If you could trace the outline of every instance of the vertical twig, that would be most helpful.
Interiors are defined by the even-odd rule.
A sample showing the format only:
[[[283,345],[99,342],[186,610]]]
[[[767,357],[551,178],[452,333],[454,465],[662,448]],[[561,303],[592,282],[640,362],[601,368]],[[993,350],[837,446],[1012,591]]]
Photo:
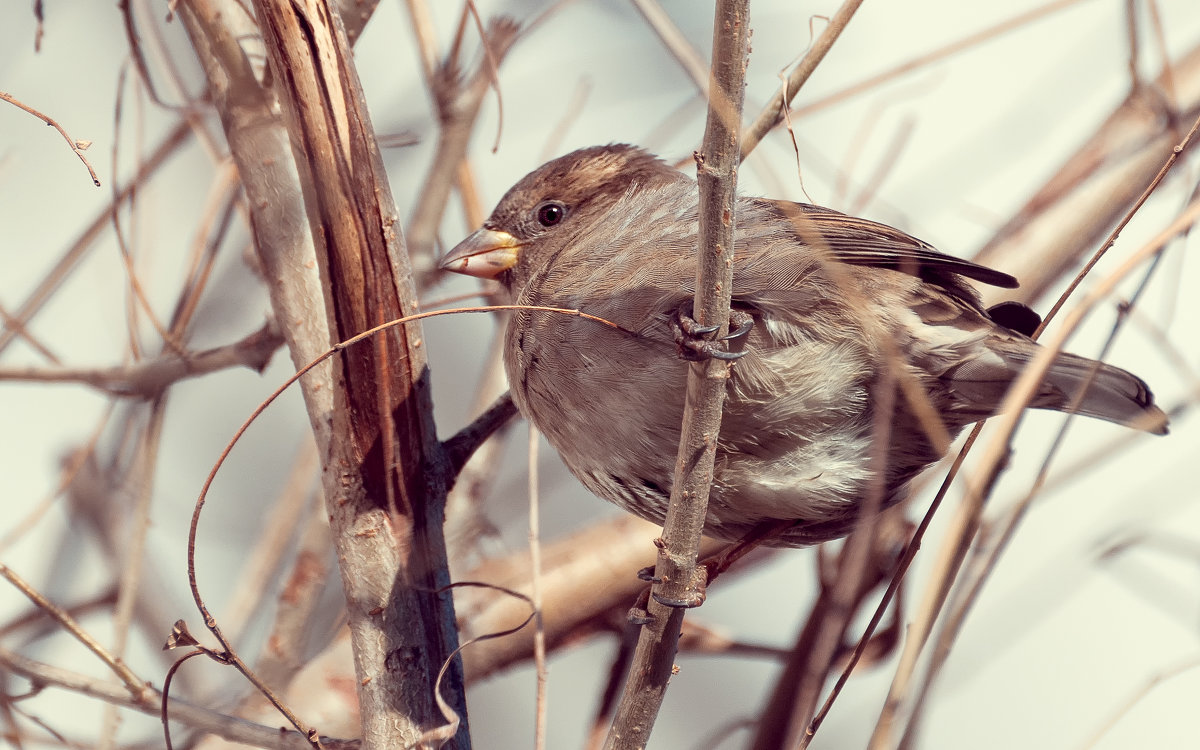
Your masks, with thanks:
[[[706,514],[729,365],[714,359],[691,364],[687,381],[687,395],[672,491],[656,568],[656,583],[648,608],[650,622],[642,628],[632,670],[616,712],[606,746],[611,749],[645,747],[672,671],[685,607],[702,603],[705,572],[696,563]],[[694,318],[703,325],[716,324],[727,330],[733,273],[734,202],[739,159],[739,137],[749,39],[748,0],[719,0],[715,11],[709,105],[703,151],[697,158],[700,199],[700,226]]]
[[[547,715],[546,703],[547,693],[546,647],[542,590],[541,562],[538,453],[539,433],[531,422],[528,429],[529,533],[529,545],[531,570],[530,583],[530,597],[535,616],[534,657],[536,677],[535,726],[535,750],[545,750]]]

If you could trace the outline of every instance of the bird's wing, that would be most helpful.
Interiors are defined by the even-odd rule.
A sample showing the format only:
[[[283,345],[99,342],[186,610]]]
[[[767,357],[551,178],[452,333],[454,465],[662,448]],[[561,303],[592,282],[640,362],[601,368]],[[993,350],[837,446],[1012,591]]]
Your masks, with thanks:
[[[791,223],[795,235],[805,244],[814,248],[825,248],[835,260],[848,264],[886,268],[902,271],[940,285],[959,287],[948,274],[955,274],[997,287],[1016,288],[1019,282],[1011,275],[940,252],[924,242],[892,227],[814,205],[767,199],[749,199]]]

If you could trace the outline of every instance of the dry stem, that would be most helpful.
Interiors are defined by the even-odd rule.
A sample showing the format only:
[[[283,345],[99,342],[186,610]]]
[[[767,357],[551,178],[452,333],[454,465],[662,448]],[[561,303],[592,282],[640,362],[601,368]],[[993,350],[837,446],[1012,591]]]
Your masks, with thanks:
[[[702,603],[706,572],[696,564],[706,515],[729,367],[729,363],[710,358],[689,367],[685,408],[671,495],[655,572],[656,583],[647,609],[650,621],[641,631],[630,676],[615,715],[606,745],[610,750],[645,747],[672,671],[685,606],[696,606]],[[749,40],[748,0],[720,0],[715,12],[709,106],[703,150],[697,157],[700,198],[700,227],[694,316],[701,325],[720,325],[720,336],[727,331],[732,288],[733,268],[734,206],[739,152],[738,148]]]

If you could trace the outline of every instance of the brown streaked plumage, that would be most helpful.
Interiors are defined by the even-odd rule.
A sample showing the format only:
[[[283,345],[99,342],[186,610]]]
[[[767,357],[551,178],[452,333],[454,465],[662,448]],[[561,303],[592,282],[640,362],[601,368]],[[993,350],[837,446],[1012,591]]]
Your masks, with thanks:
[[[706,529],[711,536],[735,539],[767,521],[796,522],[776,543],[801,546],[847,534],[874,480],[870,457],[878,403],[893,402],[886,452],[884,504],[897,502],[914,476],[942,456],[946,445],[964,426],[993,414],[1012,381],[1039,349],[1027,336],[1037,317],[1021,307],[984,310],[968,280],[1015,288],[1012,276],[946,255],[894,228],[811,205],[744,197],[737,204],[733,306],[751,316],[755,327],[735,345],[746,353],[732,365]],[[505,333],[505,364],[515,402],[592,493],[661,524],[669,495],[682,415],[686,366],[672,332],[672,317],[693,297],[699,204],[695,182],[637,147],[614,145],[583,149],[547,163],[512,187],[481,229],[443,258],[441,268],[499,280],[518,303],[578,309],[617,323],[621,331],[576,317],[537,311],[515,311]],[[1142,380],[1118,368],[1062,353],[1032,406],[1065,411],[1094,366],[1099,368],[1078,412],[1163,435],[1167,420]],[[880,401],[877,386],[900,379],[920,387],[941,424],[922,423],[909,395]]]

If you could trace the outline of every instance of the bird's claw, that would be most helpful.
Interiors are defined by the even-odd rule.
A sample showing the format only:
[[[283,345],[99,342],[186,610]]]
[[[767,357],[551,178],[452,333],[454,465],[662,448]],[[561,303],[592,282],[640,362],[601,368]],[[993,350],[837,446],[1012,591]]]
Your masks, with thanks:
[[[716,345],[710,342],[705,342],[707,345],[700,348],[698,356],[690,357],[685,354],[685,358],[691,360],[702,360],[708,358],[716,359],[726,361],[735,361],[745,356],[747,352],[744,350],[733,352],[728,351],[717,348]]]
[[[661,578],[657,577],[655,566],[648,566],[638,570],[637,577],[642,581],[656,584],[661,582]]]
[[[715,340],[704,338],[719,330],[720,326],[700,326],[691,315],[691,303],[686,301],[676,310],[671,322],[673,335],[682,357],[690,361],[702,361],[708,359],[731,361],[739,359],[747,354],[746,350],[732,351],[720,346],[720,342],[727,342],[743,339],[752,329],[754,325],[753,317],[742,310],[730,310],[730,333]]]
[[[688,335],[695,336],[700,336],[714,333],[719,330],[720,325],[701,326],[690,317],[686,318],[680,317],[681,326]],[[685,324],[684,321],[690,321],[690,324]]]
[[[743,310],[731,310],[730,317],[730,331],[720,340],[729,341],[739,339],[745,337],[754,328],[754,318]]]
[[[657,594],[651,594],[656,601],[661,605],[675,609],[687,609],[699,607],[706,601],[706,594],[702,591],[693,596],[685,599],[668,598]]]
[[[694,585],[684,598],[667,597],[655,592],[649,587],[643,591],[642,597],[652,596],[658,603],[671,608],[692,608],[700,606],[706,600],[706,588],[711,572],[709,568],[702,564],[695,571]],[[663,583],[663,579],[657,575],[655,566],[649,566],[638,570],[637,577],[641,580],[655,585]],[[630,622],[637,624],[648,624],[636,621],[638,613],[645,613],[645,606],[648,602],[639,599],[639,603],[630,611]]]

